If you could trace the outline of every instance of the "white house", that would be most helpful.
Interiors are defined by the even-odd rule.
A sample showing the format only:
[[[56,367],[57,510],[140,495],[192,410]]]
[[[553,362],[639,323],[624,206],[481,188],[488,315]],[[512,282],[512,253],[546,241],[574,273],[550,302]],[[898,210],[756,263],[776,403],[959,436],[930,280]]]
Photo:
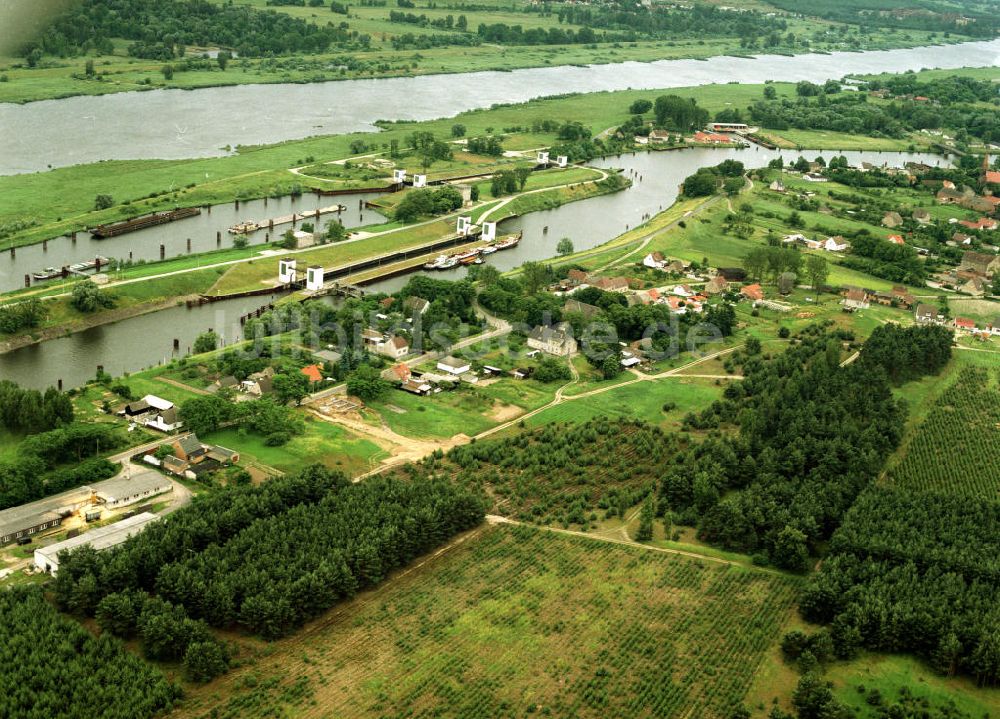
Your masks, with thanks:
[[[542,351],[557,356],[567,356],[577,352],[577,341],[572,337],[570,325],[564,322],[554,326],[539,325],[530,332],[527,338],[527,345],[533,349]]]
[[[658,252],[651,252],[644,257],[643,265],[649,268],[656,269],[663,269],[667,263],[666,264],[666,259],[662,253]]]
[[[809,173],[804,173],[801,178],[806,181],[821,183],[822,182],[828,182],[828,178],[821,175]]]
[[[318,291],[322,289],[324,282],[324,268],[320,266],[311,266],[307,268],[306,285],[306,289],[309,290]]]
[[[399,359],[410,353],[410,347],[408,341],[404,338],[396,335],[387,338],[376,346],[376,352],[392,359]]]
[[[471,371],[471,365],[467,360],[454,357],[455,356],[447,356],[437,362],[437,369],[454,376],[459,376]]]
[[[842,236],[835,236],[833,237],[829,237],[826,241],[822,243],[822,249],[829,252],[840,252],[845,250],[849,247],[849,243],[846,242]]]
[[[284,258],[279,261],[279,274],[278,276],[279,282],[284,284],[293,283],[296,281],[296,260],[293,258]]]
[[[172,405],[169,408],[161,410],[156,410],[148,415],[144,423],[144,426],[164,432],[171,432],[181,427],[183,423],[178,416],[178,411],[176,407]]]
[[[427,179],[426,175],[420,174],[418,175],[414,175],[413,184],[413,188],[421,188],[426,187],[427,183]]]
[[[482,225],[482,234],[481,239],[485,241],[494,241],[496,237],[497,222],[484,222]]]

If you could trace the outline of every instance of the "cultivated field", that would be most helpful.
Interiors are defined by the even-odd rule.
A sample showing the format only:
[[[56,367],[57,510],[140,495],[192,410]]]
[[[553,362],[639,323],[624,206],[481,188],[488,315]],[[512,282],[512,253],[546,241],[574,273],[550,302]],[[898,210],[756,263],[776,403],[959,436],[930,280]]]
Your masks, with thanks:
[[[887,475],[896,484],[914,489],[943,491],[996,499],[1000,490],[1000,475],[996,469],[1000,464],[1000,389],[997,370],[980,367],[965,367],[954,382],[938,399],[910,441],[903,459]]]
[[[291,638],[274,644],[253,665],[232,672],[206,688],[197,690],[174,716],[191,717],[477,717],[524,716],[531,713],[557,717],[721,717],[740,702],[763,656],[795,601],[797,582],[780,576],[523,527],[492,527],[479,530],[452,550],[360,597]]]

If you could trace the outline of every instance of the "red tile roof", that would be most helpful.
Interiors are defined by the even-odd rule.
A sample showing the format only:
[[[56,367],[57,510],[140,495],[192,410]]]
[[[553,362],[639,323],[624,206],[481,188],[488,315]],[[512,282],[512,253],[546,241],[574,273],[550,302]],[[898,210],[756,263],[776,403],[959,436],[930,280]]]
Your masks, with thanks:
[[[741,293],[745,296],[753,300],[759,300],[763,299],[764,295],[760,284],[752,284],[741,288]]]
[[[968,318],[956,317],[954,322],[956,327],[959,327],[965,329],[974,329],[976,326],[974,320]]]
[[[985,182],[993,184],[1000,184],[1000,171],[988,170],[985,173]]]
[[[316,383],[320,382],[323,378],[321,369],[319,365],[313,364],[302,368],[301,371],[311,382]]]

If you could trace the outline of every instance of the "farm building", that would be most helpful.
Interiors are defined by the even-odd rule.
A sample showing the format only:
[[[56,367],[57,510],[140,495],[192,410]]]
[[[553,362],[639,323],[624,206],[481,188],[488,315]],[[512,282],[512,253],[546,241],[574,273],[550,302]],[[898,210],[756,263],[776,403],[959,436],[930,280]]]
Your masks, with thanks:
[[[30,503],[0,511],[0,545],[5,545],[53,527],[59,526],[65,518],[90,502],[92,494],[89,488],[82,487]]]
[[[457,358],[453,356],[447,356],[437,362],[436,368],[451,375],[459,376],[466,373],[471,370],[471,365],[467,360]]]
[[[173,486],[170,480],[153,471],[144,471],[131,477],[120,476],[99,482],[92,485],[93,494],[99,502],[110,508],[117,508],[130,505],[147,499],[157,495],[172,491]]]
[[[553,326],[538,325],[528,334],[527,345],[533,349],[542,351],[557,356],[567,356],[577,352],[577,342],[572,336],[572,331],[567,322]]]
[[[58,572],[60,553],[87,546],[99,551],[116,546],[142,531],[151,523],[159,519],[157,515],[146,512],[122,520],[113,524],[98,528],[69,539],[35,550],[34,555],[35,566],[54,575]]]

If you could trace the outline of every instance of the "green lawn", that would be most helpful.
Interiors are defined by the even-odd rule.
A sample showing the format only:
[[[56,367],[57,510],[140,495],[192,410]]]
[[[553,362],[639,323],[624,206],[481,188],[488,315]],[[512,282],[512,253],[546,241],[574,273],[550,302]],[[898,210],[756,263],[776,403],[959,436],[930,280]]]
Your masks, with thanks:
[[[456,390],[425,397],[421,397],[399,390],[393,391],[383,399],[369,404],[370,408],[376,411],[391,429],[398,434],[419,438],[449,438],[458,434],[475,435],[498,423],[484,416],[492,407],[492,402],[474,389],[463,385]]]
[[[677,429],[684,414],[703,408],[721,396],[722,387],[715,385],[713,380],[682,378],[670,378],[662,380],[637,382],[594,395],[561,403],[545,410],[527,420],[527,426],[534,427],[554,422],[582,422],[602,416],[609,416],[647,421],[669,429]],[[668,412],[663,411],[664,403],[675,403],[675,408]]]
[[[847,663],[834,665],[827,673],[827,678],[834,682],[836,697],[853,709],[859,719],[875,719],[881,715],[865,701],[865,696],[857,688],[862,685],[869,693],[871,689],[878,689],[883,697],[894,700],[899,697],[901,689],[906,688],[916,697],[925,698],[937,708],[953,701],[958,710],[975,719],[996,715],[1000,710],[1000,693],[995,689],[976,687],[972,681],[964,678],[948,678],[940,676],[914,658],[897,656],[868,655]]]
[[[359,437],[339,426],[313,418],[307,418],[305,434],[295,437],[285,445],[278,447],[265,446],[263,437],[233,429],[221,430],[200,438],[206,442],[222,445],[240,452],[242,461],[258,462],[286,473],[294,472],[316,462],[334,469],[339,469],[352,476],[368,471],[376,463],[388,454],[373,442]]]

